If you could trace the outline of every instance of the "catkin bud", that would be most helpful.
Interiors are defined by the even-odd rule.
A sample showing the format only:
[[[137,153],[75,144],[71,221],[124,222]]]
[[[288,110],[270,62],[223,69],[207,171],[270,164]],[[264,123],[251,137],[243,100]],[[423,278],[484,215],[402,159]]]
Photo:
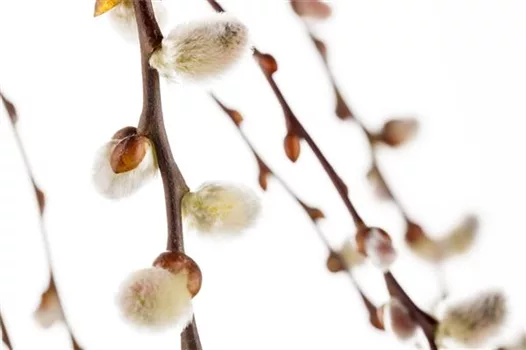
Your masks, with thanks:
[[[421,226],[414,223],[409,223],[407,229],[405,236],[405,240],[408,246],[414,254],[425,260],[432,262],[436,262],[440,261],[443,257],[443,252],[442,245],[438,242],[428,237],[424,232]]]
[[[418,129],[418,122],[414,119],[395,119],[387,121],[384,125],[380,136],[380,140],[386,144],[393,147],[397,147],[413,138],[416,133]]]
[[[153,264],[155,267],[159,267],[167,270],[174,274],[182,273],[187,275],[187,287],[192,296],[193,297],[198,294],[202,283],[202,274],[200,269],[193,259],[181,252],[176,252],[168,251],[159,255]]]
[[[384,305],[378,310],[379,318],[382,322],[385,329],[392,333],[398,340],[405,341],[411,339],[416,335],[418,327],[417,323],[411,316],[406,307],[396,298],[392,298],[388,303]]]
[[[507,311],[507,307],[505,298],[500,292],[491,291],[482,293],[474,299],[466,301],[450,307],[446,310],[438,326],[436,337],[438,342],[442,342],[448,338],[468,346],[478,347],[489,338],[497,333],[505,321]]]
[[[140,270],[133,273],[121,286],[117,299],[118,305],[122,315],[126,320],[135,326],[153,329],[163,329],[169,327],[176,327],[182,330],[192,319],[193,313],[191,300],[192,295],[188,288],[188,277],[187,273],[181,272],[175,274],[166,269],[158,267],[153,267]]]
[[[177,25],[162,41],[162,46],[153,53],[150,59],[150,65],[159,71],[160,75],[170,80],[177,81],[182,79],[187,80],[199,81],[217,76],[233,66],[243,55],[247,48],[248,42],[248,28],[238,20],[230,15],[219,13],[205,19]]]
[[[348,268],[347,267],[342,257],[337,253],[333,251],[331,251],[327,259],[326,264],[328,270],[333,273],[344,271]]]
[[[125,197],[135,192],[157,174],[158,167],[153,144],[148,138],[136,134],[135,128],[128,127],[120,130],[115,134],[113,139],[100,148],[96,157],[93,168],[93,180],[95,187],[99,193],[108,198],[116,199]]]
[[[471,215],[464,219],[461,223],[450,232],[450,234],[443,239],[442,244],[444,250],[446,255],[451,256],[461,254],[466,252],[472,247],[475,240],[479,224],[478,217]]]
[[[354,244],[352,244],[351,240],[347,240],[340,249],[339,255],[340,255],[348,268],[352,268],[361,265],[365,260],[365,256],[359,252]]]
[[[41,295],[41,300],[39,305],[37,309],[34,313],[35,320],[39,323],[39,325],[45,328],[48,328],[54,324],[55,322],[64,320],[63,312],[57,293],[56,288],[53,282],[49,286],[47,290]]]
[[[388,270],[396,258],[396,252],[394,249],[390,236],[382,229],[373,227],[373,228],[360,229],[356,235],[356,242],[358,247],[358,251],[368,257],[375,266],[383,271]]]
[[[296,161],[299,157],[301,149],[300,139],[297,135],[292,133],[288,133],[285,138],[284,141],[284,146],[285,152],[287,156],[292,162],[296,162]]]
[[[138,43],[138,31],[133,2],[135,0],[124,0],[109,11],[112,26],[125,40],[131,43]],[[162,26],[166,20],[166,10],[161,1],[152,1],[152,4],[157,22],[162,28]]]
[[[325,19],[331,16],[332,11],[329,5],[319,0],[291,0],[291,6],[298,16],[319,19]]]
[[[260,212],[260,204],[259,199],[253,191],[243,186],[220,183],[204,183],[197,191],[188,193],[183,197],[182,204],[182,211],[183,217],[189,226],[204,234],[238,233],[252,226],[256,220]]]

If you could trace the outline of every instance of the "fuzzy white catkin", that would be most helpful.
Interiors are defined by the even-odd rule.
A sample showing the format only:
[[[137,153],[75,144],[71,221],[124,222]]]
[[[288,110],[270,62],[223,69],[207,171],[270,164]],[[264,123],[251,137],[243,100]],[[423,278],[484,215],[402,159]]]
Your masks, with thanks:
[[[35,312],[34,317],[36,321],[40,326],[44,328],[48,328],[52,326],[55,322],[60,321],[64,319],[63,311],[56,293],[48,293],[41,303],[39,307]]]
[[[482,344],[489,338],[497,333],[505,321],[507,312],[507,307],[505,298],[501,293],[494,291],[489,291],[481,294],[474,299],[463,302],[446,309],[438,327],[437,336],[437,341],[442,342],[448,338],[461,343],[466,346],[474,347],[478,347]]]
[[[122,284],[117,299],[118,304],[122,317],[133,325],[142,328],[146,328],[154,330],[161,330],[170,327],[174,327],[181,330],[192,320],[193,312],[191,299],[193,299],[187,287],[187,275],[183,273],[174,274],[164,269],[155,267],[140,270],[135,272]]]
[[[248,50],[248,28],[234,17],[223,13],[218,13],[207,18],[177,25],[162,41],[162,46],[153,53],[150,59],[150,65],[159,71],[160,75],[172,81],[202,81],[209,78],[213,78],[223,73],[241,59]]]
[[[393,297],[388,304],[384,306],[384,320],[383,320],[387,330],[393,334],[399,341],[407,341],[411,339],[416,335],[418,327],[416,322],[411,317],[405,306],[397,299]]]
[[[183,197],[182,204],[182,209],[183,217],[189,226],[201,233],[207,234],[238,233],[248,228],[254,224],[261,210],[259,199],[255,192],[244,186],[225,183],[204,183],[197,191],[188,193]]]
[[[117,174],[113,170],[110,162],[112,151],[120,140],[112,140],[100,148],[97,152],[93,167],[93,172],[92,177],[95,188],[102,195],[111,199],[117,199],[126,197],[134,193],[157,174],[158,167],[152,146],[148,147],[145,155],[141,162],[136,168],[129,171]]]
[[[365,244],[365,248],[367,255],[370,260],[375,266],[383,271],[387,271],[396,259],[397,255],[392,245],[392,242],[386,237],[382,235],[378,229],[372,228],[366,238]]]
[[[135,44],[138,43],[138,29],[132,0],[124,0],[109,12],[111,23],[113,27],[127,42]],[[167,18],[166,9],[160,0],[152,1],[153,7],[157,22],[158,22],[160,27],[162,27]]]
[[[353,268],[360,265],[365,261],[365,257],[360,253],[352,243],[350,239],[345,241],[341,248],[339,252],[340,255],[343,259],[348,269],[349,268]]]

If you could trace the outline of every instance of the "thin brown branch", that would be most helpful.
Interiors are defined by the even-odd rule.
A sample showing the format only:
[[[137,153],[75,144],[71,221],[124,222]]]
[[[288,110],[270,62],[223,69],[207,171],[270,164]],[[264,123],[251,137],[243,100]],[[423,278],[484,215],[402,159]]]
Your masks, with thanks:
[[[437,320],[423,311],[416,305],[399,284],[391,272],[386,272],[384,275],[385,282],[391,296],[396,298],[403,303],[413,318],[419,325],[422,329],[429,343],[431,350],[438,350],[437,346],[435,342],[435,332],[438,324]]]
[[[54,275],[54,270],[48,235],[45,228],[44,219],[45,197],[44,192],[38,187],[26,152],[18,131],[17,126],[18,117],[16,109],[12,103],[0,93],[1,98],[10,118],[11,123],[16,144],[21,156],[27,175],[33,186],[36,199],[39,206],[39,219],[40,229],[47,261],[49,268],[49,286],[55,286],[55,289],[60,306],[64,312],[64,308],[58,290],[57,291]],[[76,340],[70,324],[65,315],[63,321],[68,331],[72,344],[73,350],[80,350],[82,349]]]
[[[303,126],[293,112],[273,77],[273,73],[278,70],[275,58],[268,54],[263,54],[255,47],[253,47],[253,54],[275,95],[278,100],[283,111],[287,128],[289,134],[293,135],[305,140],[314,153],[332,182],[353,219],[357,228],[365,228],[366,226],[363,220],[348,197],[348,188],[318,147],[310,135]],[[216,12],[225,12],[224,8],[214,0],[206,0]]]
[[[367,128],[363,122],[354,114],[349,106],[346,102],[337,85],[331,69],[328,63],[327,54],[327,49],[325,43],[315,37],[305,23],[306,30],[322,59],[327,74],[330,81],[336,97],[336,105],[335,112],[338,117],[343,120],[352,120],[359,126],[366,136],[372,161],[372,165],[375,170],[377,175],[389,197],[396,206],[405,220],[407,225],[412,223],[405,209],[400,201],[394,196],[393,192],[388,185],[379,167],[374,136]],[[412,316],[418,323],[424,332],[432,350],[436,349],[435,338],[435,332],[438,321],[420,309],[412,300],[398,283],[390,271],[384,275],[388,290],[391,296],[399,299],[405,305]]]
[[[6,347],[10,350],[12,350],[13,349],[10,338],[8,333],[4,322],[2,316],[1,311],[0,314],[0,327],[2,334],[2,340]]]
[[[274,57],[268,53],[264,54],[254,47],[254,56],[281,106],[283,110],[288,133],[295,135],[304,139],[315,154],[334,185],[353,219],[358,230],[367,227],[359,215],[349,198],[347,187],[329,163],[319,148],[292,111],[277,84],[273,78],[273,74],[278,70],[278,64]],[[408,297],[401,300],[408,308],[419,314],[419,317],[415,319],[423,329],[434,329],[436,322],[433,318],[418,308],[415,309],[415,305]],[[408,296],[398,283],[393,283],[394,278],[385,281],[392,295]],[[434,334],[426,333],[431,350],[437,349],[434,339]],[[214,0],[206,0],[216,11],[222,12],[225,10]]]
[[[323,212],[317,208],[309,206],[302,201],[285,180],[275,172],[265,163],[257,152],[241,127],[243,119],[239,112],[226,106],[213,94],[210,95],[214,100],[225,113],[230,118],[246,145],[251,151],[257,162],[260,172],[259,177],[261,189],[266,190],[267,181],[266,180],[267,176],[271,176],[276,179],[290,196],[298,203],[310,220],[317,235],[327,249],[329,254],[339,255],[333,249],[319,226],[318,220],[324,217]],[[378,329],[383,329],[381,322],[378,317],[377,308],[365,295],[357,283],[349,269],[344,269],[351,281],[353,285],[359,293],[369,314],[369,318],[372,325]]]
[[[143,83],[143,107],[138,126],[138,133],[146,136],[153,142],[164,188],[168,231],[167,250],[173,251],[184,252],[183,229],[181,211],[181,201],[183,197],[189,190],[182,174],[177,165],[173,156],[164,124],[162,109],[159,75],[155,69],[151,68],[148,61],[153,51],[160,46],[163,37],[154,14],[151,0],[134,1],[134,7],[138,26],[140,46]],[[181,334],[181,349],[186,350],[202,350],[196,323],[194,318],[191,323]]]
[[[305,28],[307,33],[317,50],[319,54],[335,95],[335,113],[340,119],[345,120],[354,121],[359,127],[365,135],[367,140],[372,164],[372,170],[375,171],[378,180],[386,194],[396,207],[405,221],[407,227],[416,223],[409,215],[403,204],[395,195],[385,178],[378,161],[377,142],[374,134],[368,130],[364,122],[353,113],[349,105],[346,101],[337,84],[333,73],[328,61],[328,51],[325,43],[314,35],[305,21],[304,22]],[[444,299],[447,295],[447,290],[444,275],[444,271],[438,263],[436,267],[441,298]]]
[[[374,135],[367,128],[362,120],[356,116],[356,115],[345,100],[337,84],[333,73],[328,62],[327,51],[325,43],[314,35],[306,23],[304,23],[307,33],[315,46],[324,64],[325,70],[329,79],[336,98],[335,114],[342,120],[350,120],[355,122],[366,136],[367,139],[373,168],[375,169],[380,182],[383,183],[388,196],[392,201],[400,212],[407,224],[411,223],[409,216],[401,201],[399,201],[387,183],[378,163],[378,157],[376,144]]]

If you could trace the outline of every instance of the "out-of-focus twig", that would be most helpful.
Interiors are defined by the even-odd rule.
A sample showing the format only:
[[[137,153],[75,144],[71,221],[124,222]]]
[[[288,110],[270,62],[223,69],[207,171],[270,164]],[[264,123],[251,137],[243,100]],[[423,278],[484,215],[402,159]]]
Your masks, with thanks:
[[[12,126],[16,144],[22,157],[23,163],[28,177],[32,184],[37,202],[39,207],[39,221],[43,242],[45,252],[49,267],[49,282],[47,290],[52,290],[53,293],[56,293],[56,297],[60,308],[64,312],[63,306],[58,292],[56,288],[52,258],[48,236],[45,229],[44,220],[45,198],[44,192],[37,186],[33,172],[23,144],[20,137],[17,127],[18,115],[15,107],[4,95],[0,93],[0,97],[7,112]],[[73,350],[80,350],[82,349],[75,338],[71,326],[64,314],[63,316],[63,321],[68,331],[72,344]]]
[[[298,196],[291,188],[286,181],[277,174],[263,161],[242,129],[241,126],[243,119],[241,115],[238,111],[227,107],[213,94],[211,94],[212,97],[219,106],[222,109],[235,125],[244,142],[251,151],[259,167],[259,183],[262,189],[266,191],[267,185],[267,178],[271,176],[278,181],[288,194],[299,204],[311,221],[314,229],[317,235],[328,251],[330,256],[337,257],[340,261],[344,259],[333,249],[319,226],[318,220],[324,217],[323,211],[317,208],[309,206],[303,201]],[[376,306],[370,301],[358,285],[350,269],[347,268],[342,271],[346,272],[352,283],[360,295],[369,314],[369,318],[372,325],[378,329],[383,329],[382,322],[379,320]]]
[[[253,47],[253,54],[255,59],[279,102],[284,114],[285,121],[287,129],[287,135],[285,139],[285,150],[290,160],[295,161],[299,153],[299,141],[302,139],[306,141],[332,182],[349,212],[353,220],[358,231],[366,229],[367,226],[352,203],[349,197],[348,188],[329,162],[310,135],[303,126],[292,110],[274,79],[273,75],[278,69],[278,65],[276,59],[270,54],[261,52],[255,47]],[[437,325],[437,321],[414,304],[390,272],[385,280],[391,296],[400,297],[405,306],[418,323],[423,330],[429,343],[431,350],[437,350],[434,338],[434,332]],[[225,12],[222,6],[214,0],[206,0],[216,12]]]
[[[4,322],[2,316],[1,311],[0,314],[0,327],[2,334],[2,340],[6,347],[10,350],[14,349],[12,347],[11,341]]]

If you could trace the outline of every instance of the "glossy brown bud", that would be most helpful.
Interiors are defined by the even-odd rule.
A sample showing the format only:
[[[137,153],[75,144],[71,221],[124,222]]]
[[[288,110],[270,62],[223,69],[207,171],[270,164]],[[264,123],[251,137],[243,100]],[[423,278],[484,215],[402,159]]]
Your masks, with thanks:
[[[299,158],[301,146],[300,145],[300,139],[297,135],[289,133],[285,136],[284,142],[284,146],[287,157],[293,162],[294,162]]]
[[[134,135],[126,138],[120,141],[114,148],[111,155],[110,162],[113,171],[117,174],[129,171],[135,169],[143,160],[151,144],[149,139],[143,136]]]
[[[267,180],[268,173],[262,172],[260,172],[259,175],[258,180],[259,184],[262,189],[262,190],[266,191],[267,190],[268,182],[268,178]]]
[[[272,55],[268,54],[263,54],[255,49],[254,54],[254,55],[260,66],[265,73],[265,74],[270,76],[278,70],[278,67],[277,62]]]
[[[237,126],[240,126],[243,121],[243,117],[242,116],[238,111],[234,110],[230,110],[228,114]]]
[[[329,256],[328,256],[326,264],[327,268],[330,272],[335,273],[342,271],[346,269],[345,263],[340,256],[340,255],[335,252],[330,252]]]
[[[137,128],[132,126],[127,126],[117,131],[112,137],[113,140],[121,140],[127,137],[138,134],[137,133]]]
[[[153,264],[153,266],[162,268],[167,270],[174,274],[183,273],[187,274],[188,281],[187,283],[187,287],[192,296],[196,296],[201,288],[202,280],[202,274],[200,269],[196,262],[184,253],[168,251],[159,255]]]
[[[259,169],[259,172],[258,179],[260,187],[265,191],[266,191],[268,183],[268,176],[272,174],[270,170],[264,162],[256,155],[257,160]]]
[[[394,119],[385,123],[380,136],[382,142],[392,147],[396,147],[410,140],[416,133],[418,128],[418,124],[417,120],[413,119]]]
[[[332,11],[329,5],[319,0],[291,0],[291,6],[298,16],[304,17],[308,17],[318,19],[326,19],[332,15]]]

